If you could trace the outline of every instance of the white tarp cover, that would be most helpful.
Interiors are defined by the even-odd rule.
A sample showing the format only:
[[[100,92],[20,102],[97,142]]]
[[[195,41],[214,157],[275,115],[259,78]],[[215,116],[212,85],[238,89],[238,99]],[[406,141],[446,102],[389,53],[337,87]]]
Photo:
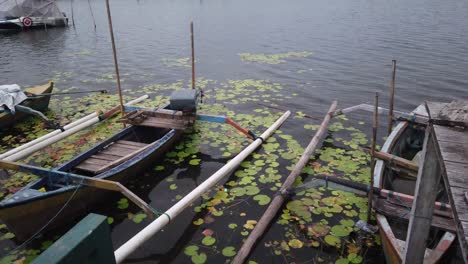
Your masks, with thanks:
[[[59,9],[54,0],[0,0],[0,20],[5,19],[9,19],[21,17],[48,17],[63,18],[64,16]]]
[[[20,86],[16,84],[11,84],[13,85],[0,85],[0,112],[6,111],[5,106],[13,115],[15,112],[15,106],[27,99],[27,98],[26,94],[22,91],[21,90]]]

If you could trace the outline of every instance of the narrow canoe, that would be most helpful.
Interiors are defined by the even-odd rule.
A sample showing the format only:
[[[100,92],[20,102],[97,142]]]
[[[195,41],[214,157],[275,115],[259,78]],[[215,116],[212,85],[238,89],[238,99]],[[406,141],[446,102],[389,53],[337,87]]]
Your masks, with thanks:
[[[394,211],[405,212],[397,217],[377,213],[376,216],[383,247],[387,263],[402,263],[408,226],[408,222],[402,218],[409,216],[409,207],[392,204]],[[425,132],[425,127],[420,125],[414,124],[405,121],[399,123],[388,138],[383,146],[381,151],[413,161],[417,164],[418,153],[422,150]],[[385,189],[413,196],[416,184],[416,175],[410,175],[413,173],[394,169],[391,164],[386,163],[382,160],[378,160],[374,172],[374,187]],[[426,251],[424,263],[439,263],[444,255],[449,249],[455,238],[455,233],[434,226],[434,220],[430,232],[430,242]],[[439,193],[436,200],[439,202],[447,202],[447,197],[445,188],[442,181],[439,187]],[[419,106],[413,113],[421,115],[427,116],[423,106]]]
[[[34,97],[36,98],[27,99],[20,104],[39,111],[43,111],[47,109],[49,104],[50,99],[51,95],[44,95],[46,96]],[[8,127],[14,124],[18,121],[30,115],[19,111],[18,111],[14,115],[6,113],[0,113],[0,128]],[[52,81],[46,84],[25,89],[25,92],[28,93],[37,95],[53,93],[52,92],[54,84]]]
[[[104,200],[109,191],[83,186],[68,184],[66,178],[55,175],[52,170],[50,174],[29,184],[4,201],[0,203],[0,218],[16,236],[20,241],[28,238],[48,223],[47,229],[68,224],[89,213],[91,205]],[[174,129],[132,125],[125,128],[99,144],[62,165],[53,169],[63,172],[67,172],[124,183],[132,177],[138,177],[138,173],[149,167],[174,144],[182,135],[183,131]],[[117,159],[122,161],[116,163]]]

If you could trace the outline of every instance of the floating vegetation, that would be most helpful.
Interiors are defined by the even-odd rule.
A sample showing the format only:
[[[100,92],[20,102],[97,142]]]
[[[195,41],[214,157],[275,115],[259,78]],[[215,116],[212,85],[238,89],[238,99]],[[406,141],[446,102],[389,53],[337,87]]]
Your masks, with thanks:
[[[286,60],[285,59],[293,57],[308,57],[312,55],[312,53],[307,51],[302,51],[304,52],[291,52],[275,54],[266,54],[260,53],[262,54],[241,53],[239,54],[242,60],[248,62],[256,62],[266,64],[277,64],[286,62]]]
[[[185,58],[165,58],[161,59],[162,62],[165,66],[170,67],[184,67],[188,68],[191,67],[191,59],[187,57]]]

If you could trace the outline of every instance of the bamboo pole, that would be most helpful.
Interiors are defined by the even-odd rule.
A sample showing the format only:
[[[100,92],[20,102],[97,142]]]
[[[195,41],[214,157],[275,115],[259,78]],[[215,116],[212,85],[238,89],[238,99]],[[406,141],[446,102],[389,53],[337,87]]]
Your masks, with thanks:
[[[397,167],[402,168],[409,170],[413,172],[418,172],[419,168],[419,165],[411,161],[397,156],[389,153],[378,151],[374,151],[373,157],[378,159],[381,160],[386,161],[397,166]],[[372,156],[372,150],[367,148],[363,148],[364,151],[369,152]]]
[[[195,89],[195,57],[194,40],[194,29],[193,22],[192,20],[190,24],[191,38],[191,47],[192,71],[192,89]]]
[[[329,122],[332,117],[337,105],[337,101],[333,101],[328,112],[324,118],[319,129],[308,145],[294,169],[285,180],[279,192],[280,195],[275,196],[273,200],[239,251],[231,263],[238,264],[244,263],[256,241],[261,237],[283,204],[288,190],[292,185],[297,177],[301,173],[302,169],[307,163],[320,142],[327,129]]]
[[[376,139],[377,135],[378,117],[378,93],[375,94],[374,103],[374,110],[373,131],[372,139],[371,152],[371,160],[370,181],[370,186],[374,186],[374,179],[375,159],[375,155]],[[373,198],[373,188],[370,188],[370,189],[368,193],[368,203],[367,222],[369,223],[371,219],[372,204]]]
[[[394,90],[395,86],[396,68],[396,60],[392,60],[392,77],[390,87],[390,100],[389,107],[388,126],[388,134],[386,135],[390,135],[392,131],[393,116],[394,100]]]
[[[1,160],[18,152],[34,145],[45,140],[63,132],[61,129],[57,129],[43,136],[31,141],[27,143],[10,150],[0,155],[0,160]],[[75,121],[67,125],[66,125],[62,128],[64,131],[70,129],[95,117],[99,116],[100,112],[95,112],[91,114],[90,114]]]
[[[72,184],[88,186],[107,190],[119,192],[133,202],[153,218],[156,214],[150,206],[143,200],[124,186],[119,182],[86,176],[79,175],[67,172],[60,171],[54,170],[13,162],[0,160],[0,168],[8,169],[26,172],[32,172],[33,174],[42,173],[38,175],[44,178],[44,175],[49,175],[49,173],[55,176],[59,176],[63,177]]]
[[[225,176],[232,172],[244,160],[272,134],[289,116],[291,112],[287,111],[269,128],[264,133],[224,166],[188,194],[177,203],[165,212],[162,215],[125,243],[114,252],[117,263],[121,263],[134,251],[146,241],[168,224],[187,207],[217,183]]]
[[[121,89],[121,84],[119,72],[118,62],[117,57],[117,53],[116,49],[114,36],[112,22],[110,7],[109,0],[106,0],[106,5],[108,20],[109,28],[111,39],[113,54],[114,63],[116,76],[117,80],[117,85],[120,104],[120,111],[122,115],[123,117],[124,115],[124,107]]]
[[[8,156],[5,155],[8,153],[2,154],[2,159],[9,161],[16,161],[29,155],[41,149],[62,139],[83,129],[108,118],[112,116],[119,111],[120,107],[119,105],[105,113],[98,116],[94,116],[90,119],[86,119],[82,118],[82,122],[64,131],[58,130],[52,132],[42,137],[35,140],[34,143],[32,142],[25,144],[25,147],[22,146],[18,148],[20,150],[12,150]],[[149,97],[145,95],[138,98],[127,103],[126,105],[131,105],[139,102]]]

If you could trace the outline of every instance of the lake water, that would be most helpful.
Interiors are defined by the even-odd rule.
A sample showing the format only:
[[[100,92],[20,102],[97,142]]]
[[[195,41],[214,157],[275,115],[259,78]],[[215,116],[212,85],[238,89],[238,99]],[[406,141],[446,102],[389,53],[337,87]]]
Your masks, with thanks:
[[[374,92],[379,92],[384,106],[388,105],[388,89],[390,81],[392,59],[397,60],[395,108],[399,110],[411,110],[425,100],[444,101],[461,98],[468,99],[468,2],[463,0],[444,1],[438,0],[337,0],[247,1],[205,0],[193,1],[171,0],[110,0],[124,93],[131,96],[145,94],[138,89],[155,84],[169,84],[182,80],[187,83],[191,75],[190,67],[177,59],[190,57],[190,42],[189,25],[192,20],[195,26],[196,75],[218,83],[248,79],[267,80],[281,85],[285,95],[295,95],[294,99],[286,97],[280,104],[281,108],[299,111],[321,118],[332,99],[337,99],[342,107],[373,101]],[[55,78],[58,90],[75,90],[106,89],[115,94],[116,84],[111,80],[114,69],[104,0],[73,2],[73,27],[70,1],[59,1],[59,5],[70,19],[70,27],[4,34],[0,34],[0,84],[17,83],[24,86],[43,83]],[[166,245],[157,239],[150,240],[154,243],[146,244],[130,262],[147,263],[157,260],[164,262],[188,262],[183,252],[186,244],[190,242],[197,229],[189,224],[193,216],[185,212],[176,229],[171,228],[172,236],[166,233],[162,241],[169,241]],[[285,58],[283,63],[273,64],[242,61],[240,53],[284,54],[290,52],[311,52],[310,56]],[[142,227],[123,223],[113,227],[114,245],[120,245]],[[213,173],[225,160],[206,161],[200,170],[188,174]],[[303,134],[302,126],[289,125],[286,129],[296,136]],[[157,200],[158,187],[148,186],[145,194]],[[252,256],[257,259],[272,255],[269,250],[260,250]],[[162,203],[153,200],[153,206],[166,207],[173,202]],[[193,186],[187,181],[179,188],[189,191]],[[246,109],[231,107],[235,112],[257,108],[252,105]],[[277,257],[267,260],[279,263],[286,259]],[[305,146],[307,139],[301,137],[300,142]],[[223,258],[210,261],[219,263]],[[377,254],[376,261],[382,257]]]

